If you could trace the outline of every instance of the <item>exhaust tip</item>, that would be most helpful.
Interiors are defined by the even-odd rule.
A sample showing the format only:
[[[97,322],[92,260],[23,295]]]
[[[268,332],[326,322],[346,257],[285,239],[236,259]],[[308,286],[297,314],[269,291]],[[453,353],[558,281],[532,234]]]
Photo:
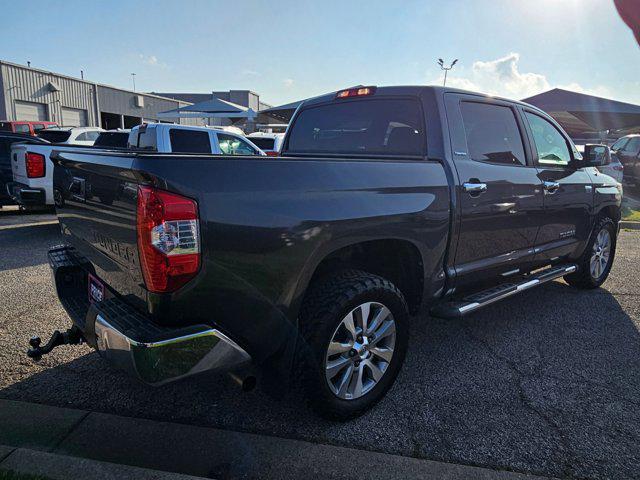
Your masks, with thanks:
[[[255,389],[257,383],[257,378],[253,375],[241,376],[237,374],[233,373],[229,373],[230,378],[240,387],[243,392],[249,392]]]

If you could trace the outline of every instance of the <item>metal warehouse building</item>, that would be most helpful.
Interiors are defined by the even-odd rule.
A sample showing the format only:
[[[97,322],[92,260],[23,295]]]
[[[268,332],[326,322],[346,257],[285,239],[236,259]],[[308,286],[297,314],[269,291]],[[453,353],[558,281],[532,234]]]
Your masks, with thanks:
[[[99,126],[106,129],[127,128],[146,122],[158,121],[158,113],[190,105],[190,102],[149,94],[135,92],[12,63],[0,61],[0,119],[13,120],[53,121],[63,126]],[[166,119],[162,121],[186,124],[202,124],[201,120],[196,118]]]

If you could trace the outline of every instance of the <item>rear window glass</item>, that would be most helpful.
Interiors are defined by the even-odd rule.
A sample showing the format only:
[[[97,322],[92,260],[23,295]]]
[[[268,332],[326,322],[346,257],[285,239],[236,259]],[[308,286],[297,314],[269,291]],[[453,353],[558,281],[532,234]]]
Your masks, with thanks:
[[[104,132],[99,135],[94,144],[94,146],[110,147],[117,148],[126,148],[129,135],[127,132]]]
[[[15,132],[24,133],[30,133],[30,126],[27,124],[18,124],[14,125],[14,130]]]
[[[48,131],[46,128],[37,132],[37,136],[46,140],[53,143],[58,143],[67,141],[71,135],[71,131],[52,131],[54,130]]]
[[[353,101],[341,101],[302,110],[291,129],[287,150],[292,153],[366,154],[385,155],[423,155],[425,148],[425,137],[421,110],[417,100],[407,99],[369,99]]]
[[[204,131],[195,131],[179,129],[170,129],[169,133],[172,152],[189,153],[212,153],[211,148],[209,133]]]
[[[157,150],[156,133],[154,128],[140,127],[138,130],[137,147],[144,150]]]
[[[249,137],[252,143],[258,147],[263,150],[273,150],[274,146],[275,140],[271,138]]]

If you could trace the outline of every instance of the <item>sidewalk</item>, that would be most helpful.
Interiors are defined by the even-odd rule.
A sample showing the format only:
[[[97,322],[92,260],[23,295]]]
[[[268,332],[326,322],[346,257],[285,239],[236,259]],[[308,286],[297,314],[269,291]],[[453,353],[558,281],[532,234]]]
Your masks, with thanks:
[[[0,399],[0,469],[9,469],[22,473],[44,475],[53,479],[78,478],[78,472],[82,472],[82,478],[102,479],[119,478],[188,479],[184,475],[209,478],[270,479],[312,478],[411,479],[535,480],[544,478],[521,474],[412,458],[274,437],[141,419]],[[174,477],[165,472],[180,474]]]

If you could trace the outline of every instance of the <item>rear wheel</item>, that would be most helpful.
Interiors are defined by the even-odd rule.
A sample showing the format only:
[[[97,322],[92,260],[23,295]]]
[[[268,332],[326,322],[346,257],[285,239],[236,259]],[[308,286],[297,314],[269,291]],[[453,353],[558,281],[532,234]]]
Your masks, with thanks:
[[[300,321],[303,344],[299,350],[299,365],[309,401],[316,411],[326,417],[343,420],[355,417],[365,412],[381,399],[392,385],[402,365],[406,351],[408,336],[408,310],[402,293],[390,282],[382,277],[359,271],[345,271],[328,278],[312,288],[302,308]]]
[[[579,261],[579,267],[578,271],[565,277],[566,282],[578,288],[585,289],[597,288],[604,283],[608,276],[612,266],[615,254],[616,242],[616,226],[612,219],[608,217],[602,217],[597,223],[592,233],[590,240],[582,256]]]

